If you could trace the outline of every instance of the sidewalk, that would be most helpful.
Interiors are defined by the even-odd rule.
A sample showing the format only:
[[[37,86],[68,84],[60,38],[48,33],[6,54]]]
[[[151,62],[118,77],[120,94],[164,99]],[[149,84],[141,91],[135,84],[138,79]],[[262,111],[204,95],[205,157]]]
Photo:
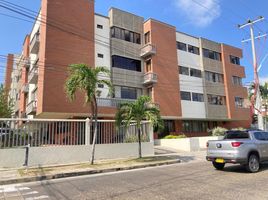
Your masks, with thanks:
[[[90,165],[89,163],[83,163],[71,165],[57,166],[41,167],[37,168],[21,169],[0,169],[0,185],[15,184],[26,182],[30,182],[37,181],[47,180],[70,177],[94,174],[111,172],[128,170],[135,169],[158,166],[174,164],[182,162],[192,162],[197,161],[204,160],[204,152],[176,152],[171,149],[161,148],[155,147],[156,155],[152,157],[147,157],[140,159],[113,160],[100,161],[96,161],[94,165]]]
[[[19,183],[36,181],[47,180],[69,177],[101,173],[111,172],[142,168],[157,166],[179,163],[181,162],[178,155],[171,155],[167,156],[161,156],[147,157],[140,159],[117,160],[103,161],[97,161],[93,166],[88,163],[84,163],[71,165],[59,166],[42,167],[38,168],[20,169],[0,169],[0,185],[15,184]]]

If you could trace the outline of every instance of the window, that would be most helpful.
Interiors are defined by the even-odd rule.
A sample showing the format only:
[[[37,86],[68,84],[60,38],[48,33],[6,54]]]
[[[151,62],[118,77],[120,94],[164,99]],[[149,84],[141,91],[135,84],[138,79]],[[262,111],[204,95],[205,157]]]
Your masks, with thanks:
[[[165,132],[169,133],[167,134],[174,132],[175,132],[175,122],[171,120],[164,120],[164,128]]]
[[[244,106],[243,107],[244,101],[244,99],[239,97],[235,97],[235,103],[236,107],[243,108]]]
[[[207,58],[209,58],[215,60],[221,61],[221,53],[216,52],[211,50],[205,49],[203,49],[203,56]]]
[[[150,42],[150,32],[146,32],[148,33],[145,33],[145,44],[151,43]]]
[[[141,61],[132,59],[119,56],[112,56],[112,67],[124,69],[129,70],[141,72]]]
[[[240,59],[241,58],[237,57],[230,55],[230,62],[233,64],[240,65]]]
[[[185,43],[177,42],[177,49],[184,51],[187,51],[187,45]]]
[[[191,67],[190,72],[190,76],[195,77],[201,78],[202,77],[201,72],[201,70],[193,69]]]
[[[152,71],[151,64],[151,59],[149,60],[147,60],[145,64],[146,68],[145,69],[146,72],[151,72]]]
[[[137,99],[137,90],[136,88],[122,87],[121,88],[121,98],[126,99]]]
[[[223,74],[220,74],[212,72],[206,71],[205,74],[205,79],[208,81],[216,83],[224,83],[223,76]]]
[[[104,85],[102,84],[98,84],[98,88],[104,88]]]
[[[225,135],[224,139],[245,139],[249,138],[249,134],[247,132],[243,131],[227,131]]]
[[[181,100],[190,101],[191,101],[191,93],[189,92],[181,91]]]
[[[235,85],[237,85],[242,86],[242,78],[234,76],[232,78],[234,86]]]
[[[226,105],[226,97],[223,96],[213,95],[208,94],[207,96],[208,98],[208,103],[212,105]]]
[[[141,44],[140,34],[127,30],[120,28],[116,27],[112,27],[111,30],[111,37],[123,40],[134,43]]]
[[[257,140],[268,140],[268,133],[266,132],[256,132],[255,131],[254,136]]]
[[[201,121],[183,121],[183,132],[193,133],[194,132],[200,133],[203,132],[207,132],[207,131],[209,127],[209,122]]]
[[[179,66],[179,73],[182,75],[188,75],[189,77],[189,68],[187,67]]]
[[[188,52],[198,55],[200,54],[199,48],[191,45],[188,45]]]
[[[104,55],[99,53],[98,54],[99,59],[100,58],[104,58]]]
[[[199,102],[204,102],[204,98],[203,94],[196,93],[192,93],[192,101]]]
[[[97,28],[99,29],[103,29],[103,26],[99,24],[97,24]]]

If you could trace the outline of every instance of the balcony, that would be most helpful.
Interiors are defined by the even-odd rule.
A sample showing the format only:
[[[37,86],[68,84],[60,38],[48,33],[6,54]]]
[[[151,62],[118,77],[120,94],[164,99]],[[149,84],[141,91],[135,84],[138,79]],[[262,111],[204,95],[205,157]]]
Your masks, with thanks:
[[[26,110],[26,114],[28,115],[32,115],[36,114],[37,108],[37,102],[38,101],[34,100],[32,101],[27,105]]]
[[[39,40],[40,36],[39,38],[40,34],[38,33],[36,33],[32,39],[30,43],[30,52],[34,54],[38,54],[39,51],[40,39]]]
[[[29,69],[31,64],[30,61],[30,60],[31,59],[27,58],[25,59],[24,60],[24,67],[27,69]]]
[[[128,103],[135,102],[135,100],[129,99],[123,99],[107,98],[97,98],[97,103],[99,107],[108,107],[117,108],[121,105],[120,104],[124,103]]]
[[[140,56],[143,58],[145,58],[156,54],[156,46],[151,44],[148,44],[144,46],[141,50],[141,52]]]
[[[29,73],[28,80],[29,84],[37,84],[38,78],[38,68],[37,64],[35,64]]]
[[[144,78],[143,85],[149,85],[154,84],[158,82],[158,78],[157,74],[150,72],[145,74],[144,73]]]
[[[27,83],[23,85],[22,88],[22,92],[26,94],[27,93],[29,93],[29,83],[28,85]]]

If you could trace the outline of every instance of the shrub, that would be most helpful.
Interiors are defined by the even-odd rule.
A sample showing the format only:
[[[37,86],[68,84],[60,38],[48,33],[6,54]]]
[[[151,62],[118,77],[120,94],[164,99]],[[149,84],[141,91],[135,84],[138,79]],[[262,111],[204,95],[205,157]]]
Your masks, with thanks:
[[[227,130],[227,129],[221,127],[217,127],[213,129],[212,132],[212,136],[224,136],[224,135]]]
[[[164,139],[177,139],[186,138],[186,135],[182,134],[184,135],[168,135],[163,138]]]
[[[237,131],[245,131],[246,129],[242,127],[237,127],[239,128],[234,128],[230,130]]]

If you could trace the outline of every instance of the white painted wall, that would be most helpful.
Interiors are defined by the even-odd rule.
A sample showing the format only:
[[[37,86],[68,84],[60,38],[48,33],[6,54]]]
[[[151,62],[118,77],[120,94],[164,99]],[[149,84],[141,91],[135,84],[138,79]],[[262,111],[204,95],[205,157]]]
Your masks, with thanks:
[[[194,151],[198,151],[206,149],[206,143],[210,140],[220,140],[224,137],[219,137],[212,136],[208,137],[196,137],[190,138],[172,139],[165,139],[155,140],[155,145],[160,146],[172,148],[179,151],[185,151],[189,152]]]
[[[95,15],[95,40],[96,38],[95,45],[95,65],[105,67],[111,70],[111,62],[110,43],[110,33],[109,18],[103,16],[97,15]],[[103,88],[99,88],[99,91],[101,91],[101,98],[107,98],[109,93],[108,87],[106,86]],[[110,78],[103,75],[101,75],[100,78],[110,80]],[[103,26],[103,29],[96,28],[98,24]],[[99,58],[97,54],[103,54],[104,56],[103,58]],[[101,43],[97,42],[101,40]]]
[[[40,28],[41,24],[40,19],[41,21],[41,9],[37,19],[39,20],[36,20],[31,33],[30,34],[30,42],[31,42],[33,38]],[[31,95],[33,91],[36,87],[36,85],[34,84],[30,84],[29,87],[29,89],[28,102],[26,102],[27,104],[34,100],[36,99],[32,99],[32,95]],[[31,69],[32,69],[36,59],[37,59],[38,55],[36,54],[30,54],[30,59],[31,65],[29,71],[29,73]],[[33,118],[33,116],[28,116],[29,118]]]
[[[42,166],[64,164],[70,164],[84,162],[89,162],[91,155],[91,146],[53,146],[49,147],[34,147],[30,148],[29,155],[29,167]],[[96,154],[95,156],[96,160],[110,159],[133,158],[138,158],[138,143],[126,143],[124,144],[108,144],[96,145]],[[25,159],[25,149],[4,149],[0,150],[0,167],[17,168],[23,167]],[[147,143],[142,143],[142,156],[154,156],[154,145],[152,141]]]
[[[182,99],[181,103],[182,107],[182,117],[184,118],[197,119],[201,119],[206,118],[206,114],[205,103],[203,102],[183,101]],[[187,92],[204,94],[204,90],[203,79],[201,78],[193,77],[185,75],[180,75],[180,91],[187,91]],[[191,53],[179,50],[177,51],[178,59],[178,65],[186,67],[195,69],[202,70],[201,59],[200,55],[198,55]],[[199,39],[179,32],[176,33],[176,38],[178,42],[182,42],[196,47],[200,47],[200,44]]]

